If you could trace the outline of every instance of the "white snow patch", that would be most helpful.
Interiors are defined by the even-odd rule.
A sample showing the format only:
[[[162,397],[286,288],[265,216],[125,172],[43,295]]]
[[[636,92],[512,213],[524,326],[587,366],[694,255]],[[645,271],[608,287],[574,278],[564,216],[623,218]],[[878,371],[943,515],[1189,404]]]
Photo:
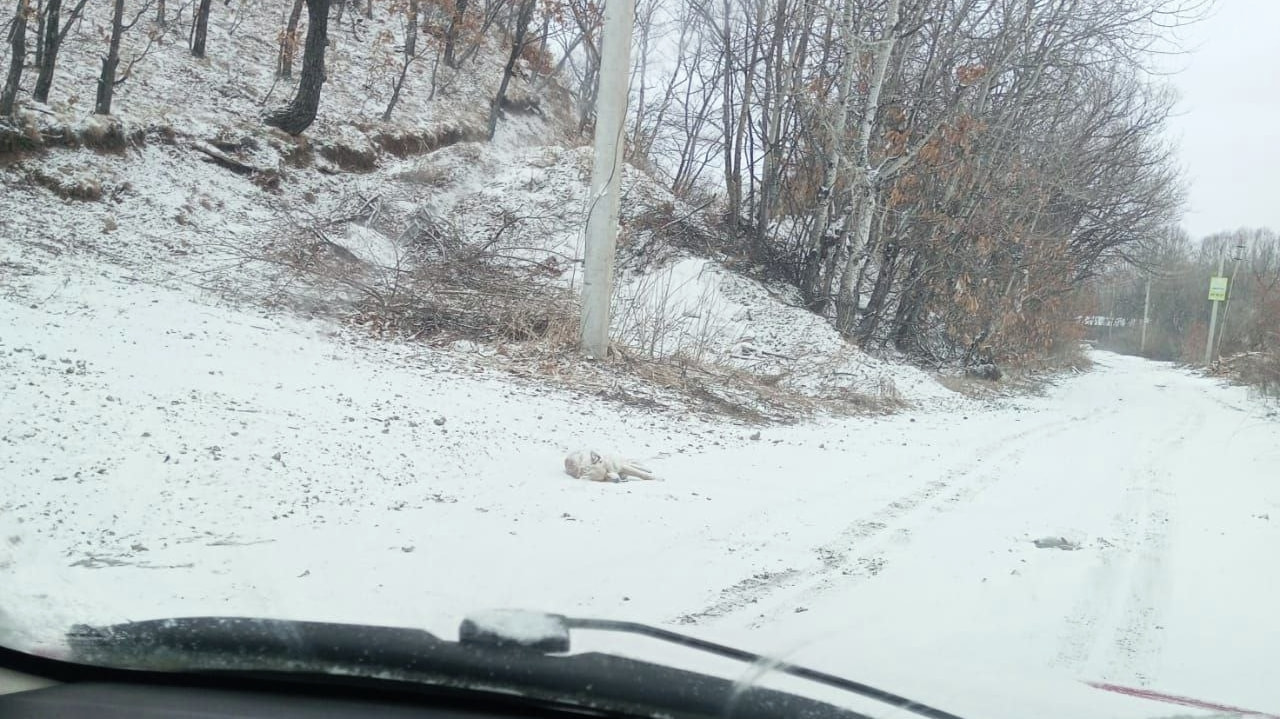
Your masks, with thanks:
[[[407,263],[404,250],[394,240],[373,229],[357,224],[347,225],[345,236],[339,243],[361,260],[380,269],[399,269]]]
[[[467,618],[480,632],[493,635],[528,646],[543,642],[564,638],[568,630],[561,618],[550,614],[517,609],[492,609],[469,614]]]

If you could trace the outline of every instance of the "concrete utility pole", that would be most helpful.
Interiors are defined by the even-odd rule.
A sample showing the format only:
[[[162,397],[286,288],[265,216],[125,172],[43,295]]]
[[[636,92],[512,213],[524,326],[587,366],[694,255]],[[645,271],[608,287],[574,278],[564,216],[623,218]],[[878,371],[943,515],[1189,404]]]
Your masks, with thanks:
[[[619,192],[623,154],[623,133],[627,110],[631,41],[634,13],[633,0],[608,0],[605,5],[594,142],[594,160],[587,222],[580,341],[582,351],[592,358],[603,359],[607,356],[619,205]]]
[[[1142,323],[1140,346],[1140,355],[1145,355],[1145,349],[1147,337],[1147,331],[1149,320],[1149,316],[1151,292],[1151,280],[1149,275],[1146,281],[1143,322]]]
[[[1216,352],[1220,357],[1222,341],[1226,330],[1230,307],[1240,263],[1244,256],[1245,248],[1243,241],[1235,247],[1236,252],[1233,255],[1233,271],[1229,281],[1227,298],[1223,307],[1222,320],[1222,326],[1219,330],[1216,342]]]
[[[1212,281],[1211,279],[1211,293],[1210,297],[1212,304],[1211,315],[1205,353],[1204,365],[1207,366],[1211,365],[1214,346],[1214,341],[1218,311],[1218,305],[1222,299],[1216,299],[1213,294]],[[1220,256],[1219,265],[1215,278],[1222,278],[1225,265],[1225,256]]]

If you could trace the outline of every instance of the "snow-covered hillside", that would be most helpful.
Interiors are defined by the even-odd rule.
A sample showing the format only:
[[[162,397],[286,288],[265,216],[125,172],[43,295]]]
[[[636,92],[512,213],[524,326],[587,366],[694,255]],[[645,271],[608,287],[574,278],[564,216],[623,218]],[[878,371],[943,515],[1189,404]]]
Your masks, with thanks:
[[[332,32],[328,76],[318,122],[301,138],[291,138],[261,124],[261,113],[287,100],[291,89],[274,78],[276,13],[252,2],[213,16],[208,60],[195,60],[173,30],[148,47],[145,34],[126,35],[125,58],[147,51],[118,90],[112,118],[92,116],[82,97],[98,62],[92,43],[81,37],[108,22],[107,9],[92,7],[68,39],[50,104],[22,110],[24,121],[55,136],[98,137],[122,127],[120,149],[69,148],[52,141],[44,151],[17,156],[0,170],[5,276],[19,276],[68,255],[108,262],[140,281],[206,293],[203,301],[284,307],[380,328],[382,336],[411,336],[444,350],[461,349],[572,385],[586,369],[565,365],[576,310],[553,293],[580,289],[582,240],[591,152],[565,131],[566,100],[554,84],[540,89],[543,111],[535,115],[507,114],[493,143],[477,139],[501,70],[501,49],[489,41],[461,70],[438,67],[433,89],[422,66],[413,73],[390,123],[378,119],[389,92],[386,64],[395,57],[390,44],[371,39],[401,30],[379,10],[370,21],[350,12]],[[824,320],[801,309],[792,288],[769,285],[731,272],[713,247],[716,230],[699,207],[687,206],[638,169],[625,170],[620,265],[613,334],[623,354],[643,361],[697,368],[699,388],[755,417],[782,419],[813,410],[876,411],[918,402],[946,401],[952,394],[921,371],[864,354],[846,343]],[[494,282],[532,286],[550,308],[538,322],[541,336],[555,335],[559,346],[498,352],[488,337],[415,320],[465,290],[482,306],[484,291],[440,285],[451,264],[474,254],[508,277]],[[353,261],[319,271],[299,258],[318,249]],[[667,370],[624,373],[644,385]],[[406,278],[434,272],[435,285],[419,280],[409,291]],[[533,90],[518,77],[510,92],[517,98]],[[657,389],[688,389],[668,378]]]

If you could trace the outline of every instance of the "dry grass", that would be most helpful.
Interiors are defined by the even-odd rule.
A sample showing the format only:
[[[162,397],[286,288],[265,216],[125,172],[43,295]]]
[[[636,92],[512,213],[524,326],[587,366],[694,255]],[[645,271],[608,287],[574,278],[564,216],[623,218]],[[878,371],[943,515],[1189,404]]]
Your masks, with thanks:
[[[93,115],[76,122],[62,117],[41,115],[21,110],[13,117],[0,120],[0,156],[42,150],[48,148],[87,148],[104,152],[119,153],[129,148],[145,144],[149,128],[139,127],[126,127],[118,118]],[[165,127],[150,128],[153,133],[163,137]]]
[[[1216,374],[1227,377],[1233,381],[1250,387],[1265,397],[1280,397],[1280,351],[1261,351],[1243,353],[1219,359],[1211,370]]]
[[[417,264],[403,257],[390,267],[368,264],[339,244],[320,236],[292,242],[265,255],[268,262],[287,270],[287,276],[311,292],[334,298],[333,314],[380,337],[447,343],[463,339],[496,344],[541,341],[552,347],[562,347],[567,337],[577,333],[577,306],[570,292],[531,280],[529,270],[504,265],[483,254],[465,255],[448,261]]]
[[[40,165],[32,164],[27,170],[26,176],[29,181],[47,189],[62,199],[90,202],[101,200],[103,193],[101,183],[95,178],[82,174],[74,174],[67,168],[51,171]]]
[[[805,391],[788,385],[788,371],[755,372],[735,366],[712,350],[714,329],[694,320],[668,350],[658,351],[663,327],[640,328],[618,335],[607,361],[585,361],[578,352],[579,308],[575,294],[557,283],[544,267],[534,263],[513,263],[484,243],[467,247],[458,236],[446,242],[414,241],[412,248],[401,248],[390,262],[376,263],[359,256],[328,234],[342,230],[323,221],[306,224],[290,222],[273,246],[250,253],[237,252],[242,261],[257,266],[266,284],[249,290],[270,304],[331,316],[378,339],[423,342],[442,347],[474,347],[479,363],[540,383],[550,382],[594,397],[651,410],[694,411],[751,424],[790,423],[820,412],[842,415],[884,413],[906,406],[896,387],[887,378],[872,388],[835,388]],[[658,321],[665,313],[631,317],[632,324]],[[229,276],[244,277],[244,264]],[[450,232],[447,225],[435,229]]]
[[[400,172],[393,177],[398,181],[431,188],[440,189],[450,186],[454,180],[453,173],[449,167],[425,164],[421,164],[413,168]]]
[[[998,382],[967,375],[940,374],[936,376],[937,381],[948,389],[964,396],[979,399],[990,399],[1022,395],[1041,395],[1053,384],[1054,378],[1065,372],[1075,372],[1083,371],[1070,366],[1045,366],[1040,362],[1010,367],[1002,367],[1003,376]]]

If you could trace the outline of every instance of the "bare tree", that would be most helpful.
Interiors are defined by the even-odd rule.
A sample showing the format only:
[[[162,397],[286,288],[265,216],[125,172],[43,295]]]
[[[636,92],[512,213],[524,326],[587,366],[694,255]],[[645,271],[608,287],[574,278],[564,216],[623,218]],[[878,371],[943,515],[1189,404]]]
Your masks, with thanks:
[[[110,35],[107,54],[102,58],[102,65],[100,75],[97,82],[97,91],[95,105],[95,113],[103,115],[110,114],[116,82],[116,71],[119,61],[119,52],[121,39],[125,30],[124,17],[124,0],[114,0]]]
[[[59,26],[61,11],[61,0],[48,0],[43,12],[43,18],[37,40],[40,50],[37,60],[38,71],[37,79],[32,92],[33,99],[39,102],[47,102],[52,83],[52,79],[59,46]]]
[[[308,16],[308,26],[304,49],[303,66],[297,92],[289,105],[273,112],[264,119],[266,123],[294,135],[303,133],[315,120],[320,102],[322,86],[325,80],[325,54],[330,0],[306,0]]]
[[[417,58],[417,37],[419,18],[419,0],[409,0],[406,8],[404,49],[403,47],[403,59],[399,73],[393,84],[393,91],[392,96],[382,116],[384,122],[389,121],[401,94],[402,88],[410,66]]]
[[[130,77],[134,65],[149,53],[159,35],[154,32],[150,33],[146,47],[131,58],[123,73],[117,72],[119,64],[121,42],[124,34],[134,28],[151,6],[151,0],[143,3],[131,20],[126,22],[124,15],[124,0],[115,0],[113,8],[107,54],[102,59],[102,67],[97,83],[97,90],[95,102],[95,114],[108,115],[111,111],[115,88]],[[69,22],[62,32],[71,26]]]
[[[656,85],[662,89],[652,101],[647,67],[631,128],[635,147],[682,195],[699,186],[722,193],[726,233],[771,275],[794,281],[810,308],[824,314],[834,304],[834,322],[843,334],[868,347],[886,343],[941,362],[992,355],[997,345],[1012,352],[1038,351],[1069,315],[1071,288],[1128,251],[1178,211],[1179,182],[1159,133],[1170,106],[1149,83],[1135,82],[1159,27],[1169,27],[1186,17],[1180,0],[691,0],[680,4],[680,53]]]
[[[520,0],[513,24],[513,31],[510,51],[502,75],[498,91],[491,102],[488,123],[488,136],[491,140],[495,135],[499,116],[502,112],[506,102],[506,96],[510,80],[514,75],[515,65],[525,47],[528,29],[537,0]]]
[[[578,31],[574,44],[580,44],[582,52],[582,63],[573,62],[572,47],[566,48],[565,59],[570,61],[570,66],[575,72],[577,78],[578,98],[578,133],[585,133],[594,123],[594,115],[596,100],[598,96],[601,55],[603,8],[601,4],[576,0],[572,0],[569,5],[570,12]]]
[[[459,36],[465,23],[468,6],[468,0],[453,0],[453,11],[445,35],[443,58],[446,65],[457,69],[458,63],[456,55],[456,47]]]
[[[193,56],[199,58],[205,58],[208,23],[212,0],[199,0],[193,21],[192,36],[190,47]]]
[[[52,86],[57,60],[61,46],[67,32],[82,16],[87,0],[79,0],[63,22],[62,15],[62,0],[47,0],[43,13],[42,34],[38,39],[42,49],[38,62],[38,75],[32,91],[32,98],[41,103],[47,102]]]
[[[298,27],[304,0],[294,0],[285,28],[280,35],[278,59],[276,77],[284,79],[291,79],[293,59],[296,54],[298,43]]]
[[[10,28],[9,42],[11,51],[9,68],[3,89],[0,93],[0,116],[8,116],[13,114],[26,56],[26,29],[31,8],[27,0],[18,0],[13,22]]]

